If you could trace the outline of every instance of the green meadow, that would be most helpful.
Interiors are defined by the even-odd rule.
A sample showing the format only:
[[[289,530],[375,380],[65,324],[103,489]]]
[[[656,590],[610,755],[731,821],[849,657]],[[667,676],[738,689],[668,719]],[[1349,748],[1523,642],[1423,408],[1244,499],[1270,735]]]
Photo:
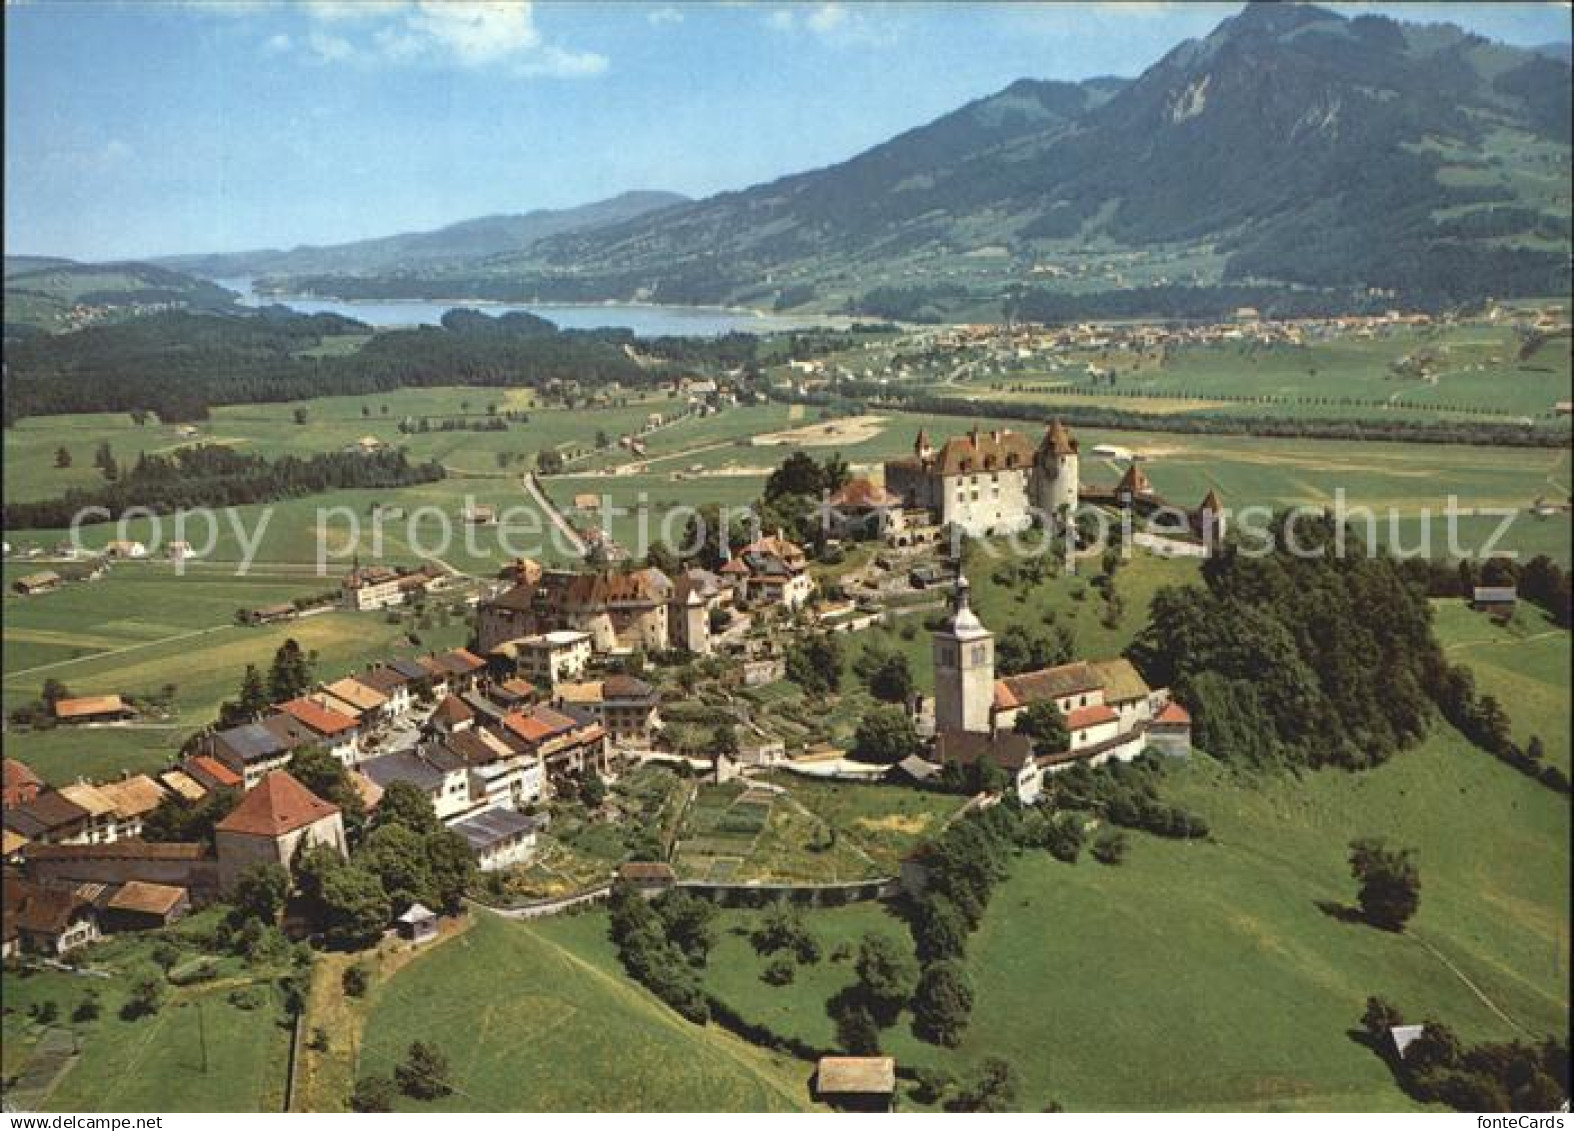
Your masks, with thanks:
[[[1521,343],[1513,326],[1480,320],[1447,326],[1390,328],[1364,334],[1308,335],[1305,344],[1238,342],[1182,344],[1163,351],[1073,349],[1026,361],[1003,372],[928,386],[937,395],[998,399],[1030,404],[1098,405],[1160,415],[1249,416],[1266,419],[1302,419],[1500,421],[1551,419],[1555,402],[1569,400],[1571,388],[1570,344],[1567,337],[1549,340],[1527,358],[1519,357]],[[1089,366],[1115,373],[1114,388],[1088,378]],[[1419,368],[1397,369],[1407,359],[1426,362],[1424,377]]]
[[[7,970],[4,976],[5,1012],[1,1024],[6,1078],[22,1074],[18,1089],[7,1095],[25,1111],[283,1111],[290,1037],[280,992],[271,979],[280,971],[250,969],[238,959],[222,959],[213,979],[184,987],[163,985],[163,1006],[153,1015],[127,1019],[119,1013],[138,980],[166,981],[150,956],[150,936],[121,936],[96,946],[87,956],[90,966],[115,975],[104,979],[46,970]],[[74,1021],[73,1014],[90,990],[100,997],[99,1017]],[[46,1026],[32,1019],[32,1008],[53,1002],[58,1019]],[[211,916],[201,915],[174,929],[175,936],[202,921],[211,929]],[[64,1055],[75,1050],[77,1058],[68,1064]]]
[[[390,1073],[414,1039],[432,1042],[450,1059],[453,1095],[427,1105],[400,1098],[401,1111],[798,1111],[812,1106],[808,1086],[813,1066],[755,1048],[714,1026],[698,1027],[685,1021],[624,975],[605,933],[604,915],[569,916],[538,922],[513,922],[481,911],[474,928],[401,969],[389,982],[375,986],[359,1055],[359,1073]]]
[[[1523,604],[1509,623],[1501,626],[1485,615],[1471,610],[1465,600],[1434,600],[1434,629],[1451,661],[1465,664],[1473,673],[1479,692],[1496,696],[1510,716],[1515,740],[1523,746],[1532,736],[1542,739],[1548,763],[1570,771],[1569,716],[1569,689],[1571,673],[1570,631],[1557,628],[1540,609]]]
[[[1019,856],[969,945],[967,964],[977,993],[972,1025],[957,1051],[937,1049],[913,1038],[905,1016],[882,1042],[901,1064],[933,1066],[960,1076],[991,1054],[1010,1060],[1023,1080],[1020,1110],[1038,1110],[1054,1099],[1072,1110],[1402,1110],[1412,1107],[1377,1056],[1351,1038],[1368,994],[1388,996],[1410,1017],[1444,1019],[1470,1041],[1562,1033],[1567,1009],[1568,809],[1566,800],[1515,773],[1441,728],[1422,746],[1369,773],[1244,777],[1200,754],[1169,777],[1165,794],[1209,818],[1214,834],[1207,842],[1179,843],[1134,833],[1123,865],[1062,864],[1040,851]],[[825,1049],[835,1045],[825,1000],[856,977],[837,949],[873,929],[907,940],[905,925],[885,908],[869,904],[809,913],[826,956],[785,987],[770,986],[746,936],[759,912],[729,911],[705,975],[709,988],[748,1019]],[[1344,857],[1349,839],[1373,833],[1418,849],[1423,885],[1421,911],[1407,933],[1392,936],[1332,913],[1354,899]],[[1477,821],[1465,836],[1456,816],[1463,810]]]
[[[244,579],[193,569],[183,577],[159,562],[118,564],[99,582],[77,582],[60,591],[29,597],[5,595],[3,702],[7,711],[38,696],[46,678],[57,678],[76,694],[118,693],[146,697],[175,685],[173,717],[164,721],[97,727],[60,727],[39,731],[10,730],[6,749],[52,782],[158,768],[169,762],[187,734],[212,722],[221,701],[234,694],[248,662],[265,669],[277,647],[291,637],[317,656],[317,673],[330,679],[392,655],[413,655],[463,642],[467,630],[463,618],[434,611],[431,628],[417,629],[408,617],[391,624],[384,614],[332,611],[278,624],[242,627],[233,623],[236,609],[319,593],[332,586],[312,574],[264,573]]]

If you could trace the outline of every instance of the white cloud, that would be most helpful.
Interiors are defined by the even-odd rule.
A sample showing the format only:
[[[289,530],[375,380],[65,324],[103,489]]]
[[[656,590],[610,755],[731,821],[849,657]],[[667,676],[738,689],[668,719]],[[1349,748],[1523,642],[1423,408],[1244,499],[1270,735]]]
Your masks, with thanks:
[[[314,29],[307,36],[307,47],[312,54],[326,62],[342,61],[355,55],[355,48],[348,40],[340,36]]]
[[[520,76],[580,77],[604,73],[609,63],[604,55],[578,51],[547,41],[535,24],[533,4],[516,0],[311,0],[302,6],[309,27],[303,41],[305,50],[322,62],[354,61],[363,64],[396,64],[455,65],[468,68],[502,67]]]
[[[649,23],[656,26],[678,24],[684,22],[685,16],[682,11],[674,7],[667,6],[647,11],[646,18]]]
[[[292,39],[286,34],[280,33],[272,36],[263,43],[262,50],[267,54],[273,55],[289,53],[294,46]]]
[[[885,6],[867,5],[855,8],[843,3],[828,2],[806,7],[775,9],[766,16],[766,25],[773,30],[785,33],[802,32],[813,36],[828,45],[838,47],[867,46],[885,46],[895,41],[894,12]]]

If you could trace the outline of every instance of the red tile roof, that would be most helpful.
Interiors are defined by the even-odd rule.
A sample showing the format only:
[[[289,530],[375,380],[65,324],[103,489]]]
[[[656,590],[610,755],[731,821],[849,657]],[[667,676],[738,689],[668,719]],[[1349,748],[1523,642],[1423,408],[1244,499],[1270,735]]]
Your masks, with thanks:
[[[215,759],[205,754],[190,758],[187,765],[201,777],[221,788],[228,788],[242,785],[243,778]]]
[[[355,728],[355,720],[325,707],[307,698],[298,698],[279,704],[278,708],[317,733],[326,736],[333,736]]]
[[[1111,707],[1098,705],[1068,711],[1066,722],[1069,730],[1078,730],[1118,720],[1118,715]]]
[[[3,786],[6,796],[10,797],[13,791],[35,790],[43,786],[42,780],[24,763],[16,759],[7,757],[0,761],[0,778],[3,778]]]
[[[475,711],[454,695],[446,695],[431,716],[432,720],[450,725],[473,720],[475,716]]]
[[[88,718],[99,715],[124,713],[130,710],[118,694],[59,699],[54,705],[54,712],[57,718],[65,719],[80,718]]]
[[[217,832],[277,838],[338,813],[338,808],[316,796],[286,771],[274,771],[265,776],[215,828]]]
[[[1154,720],[1158,724],[1190,725],[1192,720],[1188,711],[1177,702],[1171,701]]]

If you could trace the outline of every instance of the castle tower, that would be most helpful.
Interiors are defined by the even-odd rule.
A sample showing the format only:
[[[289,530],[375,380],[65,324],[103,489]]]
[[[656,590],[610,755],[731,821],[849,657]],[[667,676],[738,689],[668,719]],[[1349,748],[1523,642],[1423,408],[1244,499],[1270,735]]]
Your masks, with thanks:
[[[1222,502],[1216,490],[1210,488],[1196,512],[1197,531],[1205,546],[1211,551],[1217,549],[1224,539],[1226,522]]]
[[[933,449],[926,430],[921,428],[916,438],[914,446],[914,454],[921,464],[926,464],[933,459]]]
[[[1079,444],[1059,419],[1054,419],[1049,426],[1035,456],[1032,496],[1032,505],[1041,512],[1054,517],[1073,512],[1077,507],[1079,496]]]
[[[932,635],[936,687],[935,724],[937,731],[989,732],[995,677],[994,636],[981,623],[969,606],[969,582],[959,575],[954,592],[951,613],[944,625]]]

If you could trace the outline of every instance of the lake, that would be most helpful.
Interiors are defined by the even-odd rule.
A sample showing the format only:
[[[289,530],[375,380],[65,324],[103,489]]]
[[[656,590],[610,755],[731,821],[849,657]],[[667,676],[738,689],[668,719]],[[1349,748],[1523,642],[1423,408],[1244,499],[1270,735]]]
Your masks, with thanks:
[[[213,279],[214,283],[241,294],[240,304],[255,307],[278,304],[305,314],[333,313],[377,327],[401,327],[439,324],[442,314],[457,307],[471,308],[493,315],[522,310],[549,320],[563,329],[630,329],[639,337],[676,336],[716,336],[736,331],[760,333],[841,323],[845,320],[813,315],[795,316],[763,315],[721,308],[623,304],[512,304],[471,301],[387,300],[350,301],[304,296],[256,295],[249,277]]]

